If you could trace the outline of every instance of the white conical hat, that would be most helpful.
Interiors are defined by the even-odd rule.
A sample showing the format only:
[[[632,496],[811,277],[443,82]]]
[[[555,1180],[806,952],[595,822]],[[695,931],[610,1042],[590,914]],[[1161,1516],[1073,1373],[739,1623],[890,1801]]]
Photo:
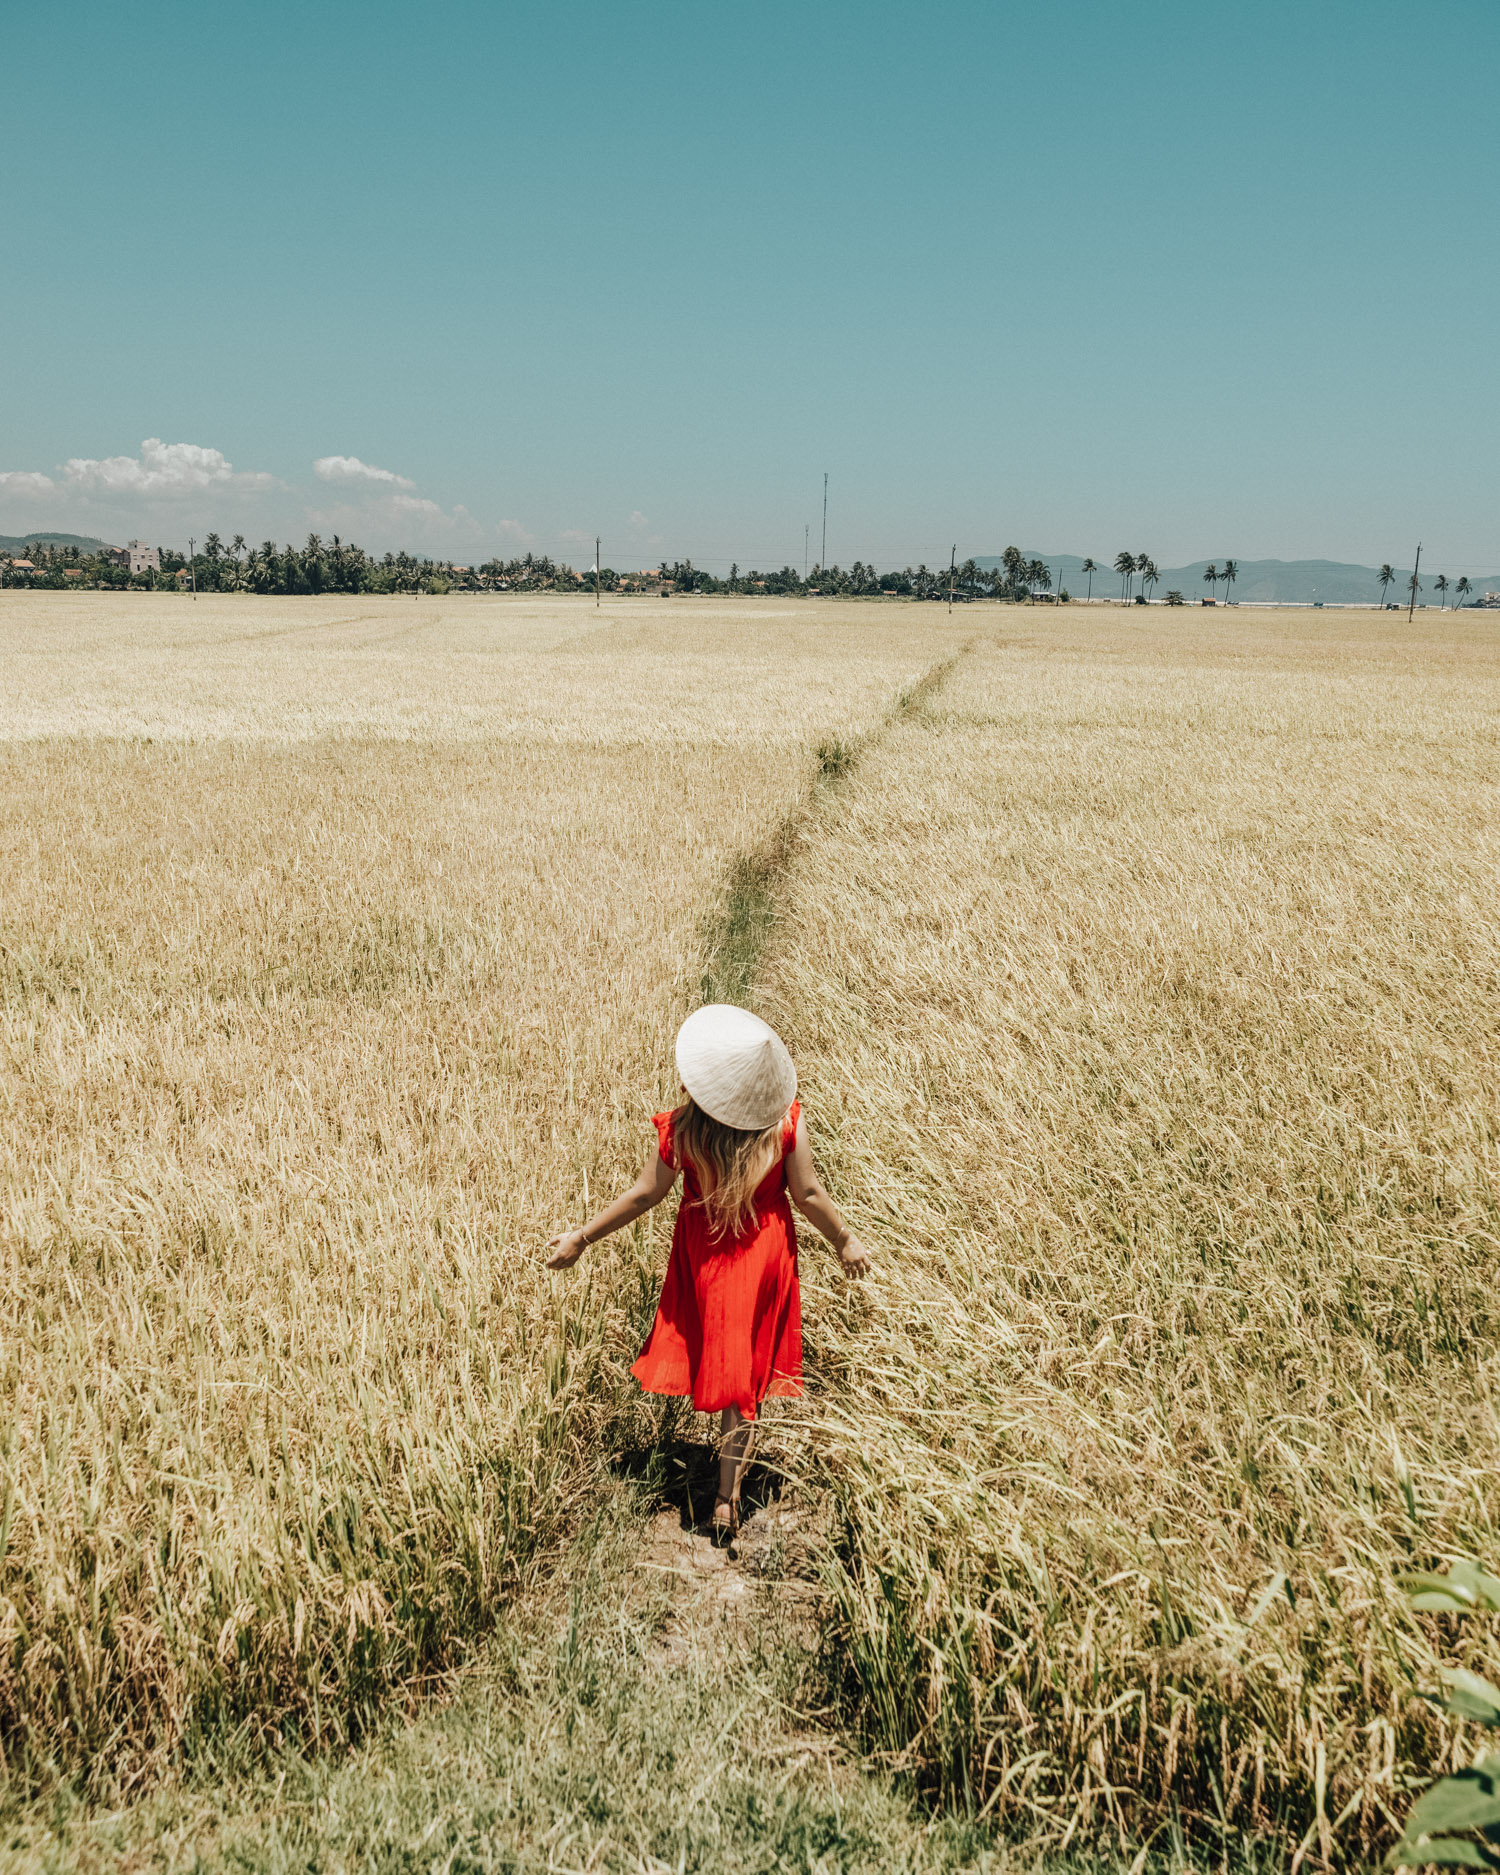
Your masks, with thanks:
[[[779,1037],[762,1019],[734,1005],[715,1004],[700,1008],[683,1023],[676,1040],[676,1063],[683,1086],[700,1109],[724,1125],[747,1131],[763,1131],[777,1124],[786,1113],[796,1093],[797,1079],[793,1061]]]

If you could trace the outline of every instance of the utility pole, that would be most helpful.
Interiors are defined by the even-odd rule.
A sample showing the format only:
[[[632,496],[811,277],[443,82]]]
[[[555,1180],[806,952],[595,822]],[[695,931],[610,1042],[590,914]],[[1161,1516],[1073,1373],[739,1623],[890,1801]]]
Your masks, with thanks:
[[[948,590],[948,612],[950,616],[953,602],[954,581],[956,566],[956,543],[954,543],[950,560],[950,576]]]
[[[596,561],[595,565],[596,587],[596,611],[600,607],[600,538],[596,536]]]
[[[805,523],[804,530],[804,585],[808,576],[809,537],[810,533],[810,526]]]
[[[195,537],[190,537],[189,544],[190,551],[189,556],[189,566],[191,582],[192,597],[196,601],[196,577],[194,560],[195,554]]]
[[[1422,547],[1420,541],[1416,553],[1416,558],[1410,587],[1409,624],[1413,619],[1416,592],[1419,588],[1418,577]]]
[[[825,471],[824,482],[823,505],[822,550],[820,562],[821,567],[826,568],[826,536],[828,485],[828,475]]]

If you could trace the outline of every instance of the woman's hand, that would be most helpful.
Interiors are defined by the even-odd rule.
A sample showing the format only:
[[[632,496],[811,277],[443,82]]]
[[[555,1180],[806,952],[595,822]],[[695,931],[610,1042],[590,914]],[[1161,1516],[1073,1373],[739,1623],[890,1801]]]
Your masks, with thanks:
[[[588,1246],[582,1230],[576,1228],[560,1234],[548,1242],[547,1249],[554,1253],[547,1259],[545,1267],[554,1270],[565,1270],[577,1263]]]
[[[848,1233],[843,1244],[837,1252],[841,1265],[847,1275],[860,1276],[868,1273],[871,1267],[871,1255],[852,1233]]]

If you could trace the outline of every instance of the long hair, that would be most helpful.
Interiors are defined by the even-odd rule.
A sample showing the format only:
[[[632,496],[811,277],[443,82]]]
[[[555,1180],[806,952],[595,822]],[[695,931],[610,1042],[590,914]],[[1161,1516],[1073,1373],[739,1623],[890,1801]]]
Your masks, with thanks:
[[[681,1160],[696,1172],[702,1202],[713,1236],[737,1237],[755,1222],[754,1192],[776,1162],[782,1122],[761,1131],[736,1129],[711,1118],[689,1096],[673,1115],[673,1140]]]

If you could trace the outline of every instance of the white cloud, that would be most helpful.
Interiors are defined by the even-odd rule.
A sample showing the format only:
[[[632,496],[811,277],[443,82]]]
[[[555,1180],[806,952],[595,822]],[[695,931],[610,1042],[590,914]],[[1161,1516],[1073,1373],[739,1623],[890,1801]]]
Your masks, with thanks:
[[[632,527],[643,528],[648,525],[647,517],[638,510],[632,512],[629,523]]]
[[[0,493],[35,499],[48,497],[57,494],[57,485],[52,478],[43,473],[30,471],[0,471]]]
[[[64,484],[69,491],[105,500],[138,497],[173,499],[209,491],[247,490],[274,486],[275,477],[258,473],[237,473],[220,450],[191,443],[165,443],[156,437],[143,440],[139,457],[117,456],[104,459],[70,458],[63,466]]]
[[[460,538],[473,539],[482,532],[467,509],[458,504],[450,514],[435,501],[414,493],[414,481],[351,456],[329,456],[314,461],[314,471],[321,480],[340,485],[339,497],[327,507],[308,508],[305,519],[314,529],[339,532],[379,551],[385,545],[430,551],[450,551]]]
[[[0,501],[33,507],[44,504],[53,520],[124,535],[127,531],[224,523],[246,495],[258,498],[282,485],[270,474],[237,472],[222,451],[198,444],[146,438],[138,456],[120,455],[104,458],[72,457],[51,475],[37,470],[0,470]],[[243,524],[253,525],[247,513]]]
[[[307,527],[340,534],[375,551],[407,547],[415,551],[454,553],[460,548],[481,547],[490,534],[462,504],[448,510],[417,492],[411,479],[348,455],[324,457],[313,464],[321,501],[303,502],[310,489],[296,490],[270,474],[239,472],[221,450],[198,444],[146,438],[137,454],[98,458],[76,457],[50,472],[27,469],[0,470],[0,506],[14,517],[0,526],[12,531],[34,526],[43,512],[52,526],[70,526],[124,540],[131,532],[184,540],[188,529],[283,531],[288,539]],[[526,535],[518,524],[501,524],[500,533]]]
[[[414,488],[414,482],[391,471],[368,464],[353,456],[332,455],[316,460],[313,465],[314,471],[324,481],[388,486],[406,490]]]

